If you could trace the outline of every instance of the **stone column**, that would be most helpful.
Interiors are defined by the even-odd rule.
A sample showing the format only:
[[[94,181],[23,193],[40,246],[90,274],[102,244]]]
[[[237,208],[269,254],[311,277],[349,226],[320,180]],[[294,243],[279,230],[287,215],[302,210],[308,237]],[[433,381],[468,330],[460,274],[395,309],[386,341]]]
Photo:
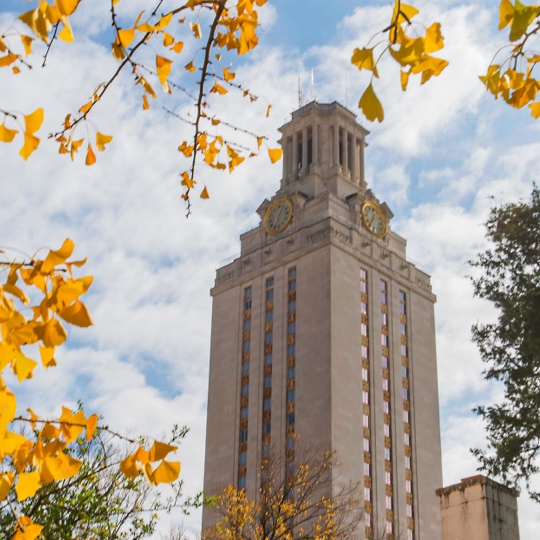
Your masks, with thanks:
[[[302,131],[302,172],[307,175],[308,169],[308,131],[307,127],[304,127]]]
[[[334,133],[333,132],[334,138],[334,154],[333,165],[339,165],[339,125],[335,123],[333,127]]]
[[[292,168],[293,180],[296,180],[298,171],[298,135],[296,131],[293,135],[292,140],[292,146],[293,144],[292,153]]]
[[[351,180],[356,182],[358,178],[357,165],[357,160],[358,146],[356,137],[352,134],[351,147]]]
[[[313,165],[318,165],[319,163],[318,146],[318,125],[314,124],[312,128],[312,161]]]

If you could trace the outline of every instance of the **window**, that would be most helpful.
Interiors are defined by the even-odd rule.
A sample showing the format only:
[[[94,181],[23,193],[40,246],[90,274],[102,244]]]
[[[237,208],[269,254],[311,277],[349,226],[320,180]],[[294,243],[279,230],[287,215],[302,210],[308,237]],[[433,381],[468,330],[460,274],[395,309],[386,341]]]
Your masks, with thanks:
[[[380,284],[380,288],[382,291],[386,291],[387,289],[387,285],[385,281],[381,280]]]
[[[383,390],[385,391],[389,391],[389,380],[385,378],[383,378]]]
[[[369,393],[367,391],[363,390],[362,395],[363,403],[365,404],[369,404]]]
[[[383,347],[388,347],[388,335],[384,334],[381,334],[381,343]]]
[[[412,518],[413,516],[412,509],[412,505],[407,503],[406,508],[407,517]]]
[[[252,295],[252,287],[247,287],[245,290],[245,295],[246,299],[247,297],[251,297]]]
[[[246,319],[244,322],[244,327],[243,325],[244,331],[249,331],[251,327],[251,319]]]
[[[245,302],[245,308],[244,308],[246,311],[251,309],[252,305],[252,301],[251,299],[247,299]]]
[[[289,281],[289,291],[293,291],[296,290],[296,280],[293,280]]]
[[[366,281],[367,279],[367,273],[365,269],[360,269],[360,276],[361,280]]]
[[[390,448],[386,448],[385,446],[384,450],[385,458],[386,461],[391,461],[391,452]]]
[[[292,334],[296,332],[296,321],[295,321],[288,323],[288,334]]]
[[[405,293],[403,291],[399,291],[399,301],[403,303],[405,302]]]
[[[265,365],[272,365],[272,353],[269,353],[265,355]]]
[[[287,402],[289,402],[290,403],[295,401],[295,389],[290,389],[292,390],[288,390],[287,395]]]
[[[401,335],[406,335],[406,324],[402,323],[400,323],[400,331]]]
[[[248,430],[246,429],[244,429],[240,431],[240,442],[246,442],[248,438]]]
[[[387,471],[385,471],[385,484],[388,485],[392,485],[392,477],[391,472]]]
[[[266,288],[268,289],[273,287],[274,285],[274,279],[275,278],[271,277],[266,280]]]
[[[367,303],[363,302],[361,302],[361,313],[363,314],[367,314]]]
[[[240,453],[239,458],[239,465],[246,465],[247,463],[247,452],[242,452],[244,453]]]
[[[249,369],[250,363],[248,362],[244,362],[242,365],[242,374],[245,375],[249,374]]]
[[[368,527],[372,526],[371,525],[371,514],[369,513],[365,513],[365,525]]]
[[[288,369],[287,375],[287,379],[291,379],[295,378],[295,366],[290,366]]]
[[[384,436],[386,437],[390,437],[390,428],[389,424],[384,423]]]
[[[411,469],[411,458],[410,456],[406,456],[405,459],[405,465],[406,469]]]
[[[291,413],[287,415],[287,425],[290,426],[294,425],[295,423],[295,414],[293,413]]]
[[[407,540],[414,540],[414,531],[412,529],[408,529],[407,532]]]
[[[364,368],[362,368],[362,379],[365,381],[369,381],[369,373],[368,369]]]
[[[361,354],[362,358],[368,358],[368,350],[367,346],[363,345],[361,347]]]
[[[271,398],[267,398],[263,400],[263,410],[266,411],[270,410],[271,408]]]
[[[389,361],[388,357],[383,355],[382,358],[382,367],[388,369],[389,365]]]
[[[288,345],[288,348],[287,353],[289,357],[292,356],[294,356],[296,352],[296,347],[295,343]]]
[[[265,338],[265,343],[268,344],[272,343],[273,337],[273,332],[271,331],[267,332],[266,331]]]
[[[365,414],[363,416],[363,427],[368,428],[369,428],[369,416]]]
[[[242,384],[241,391],[241,396],[244,397],[248,396],[249,392],[249,384],[247,383],[243,385]]]
[[[289,313],[297,311],[296,310],[296,300],[291,300],[288,304],[288,311]]]
[[[363,323],[361,323],[361,335],[363,336],[367,336],[367,324]]]
[[[403,412],[403,419],[405,423],[409,423],[409,411],[405,410]]]
[[[382,312],[381,311],[380,317],[381,321],[381,325],[386,326],[387,326],[387,314]]]
[[[243,352],[245,353],[250,351],[250,341],[247,341],[243,342]]]
[[[391,521],[386,521],[386,532],[389,536],[390,535],[393,533],[393,525]]]
[[[273,320],[273,310],[268,310],[267,312],[266,310],[265,321],[268,322],[272,322]]]
[[[265,434],[269,434],[271,431],[271,422],[269,421],[267,422],[265,422],[263,426],[263,433]]]
[[[264,377],[264,388],[268,388],[271,387],[272,383],[272,379],[271,375],[269,375]]]
[[[294,438],[292,437],[288,437],[287,439],[286,446],[287,450],[291,450],[294,449]]]
[[[273,300],[274,298],[274,290],[272,289],[270,289],[266,291],[266,300],[269,301]]]
[[[263,457],[268,457],[268,456],[270,452],[270,445],[266,445],[264,446],[263,447]]]
[[[369,438],[365,438],[363,439],[363,443],[364,451],[366,452],[370,452],[370,440]]]
[[[366,487],[364,487],[364,500],[368,502],[371,501],[371,489]]]
[[[407,346],[405,344],[401,344],[401,356],[407,357]]]
[[[410,446],[410,434],[408,433],[404,433],[404,442],[406,446]]]
[[[239,476],[238,487],[240,489],[245,489],[246,487],[246,476],[241,476],[240,478]]]
[[[371,472],[370,465],[369,463],[364,462],[364,476],[371,476]]]
[[[404,378],[408,378],[408,370],[406,366],[402,366],[402,377]]]
[[[406,480],[406,492],[408,493],[412,493],[412,484],[410,480]]]
[[[241,419],[245,419],[248,418],[248,413],[249,411],[247,406],[243,406],[245,407],[241,407]]]
[[[390,406],[388,401],[383,401],[383,410],[385,414],[390,414]]]
[[[291,278],[296,276],[296,267],[292,267],[291,269],[290,267],[288,274],[290,279]]]
[[[387,302],[387,297],[386,292],[382,291],[381,290],[380,297],[381,304],[386,304]]]
[[[408,400],[408,389],[406,388],[404,388],[402,389],[403,399]]]
[[[367,283],[365,281],[361,281],[360,284],[360,289],[362,293],[367,293]]]
[[[387,495],[386,498],[386,509],[388,510],[392,510],[393,506],[393,504],[392,497]]]

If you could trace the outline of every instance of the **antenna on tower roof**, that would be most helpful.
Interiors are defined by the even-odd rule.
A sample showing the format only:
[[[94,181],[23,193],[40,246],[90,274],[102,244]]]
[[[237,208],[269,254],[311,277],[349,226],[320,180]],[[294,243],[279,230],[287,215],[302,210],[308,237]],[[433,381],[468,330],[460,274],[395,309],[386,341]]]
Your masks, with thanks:
[[[310,87],[311,93],[310,98],[312,102],[313,101],[315,100],[314,91],[314,69],[312,69],[311,72],[311,89]]]
[[[304,99],[302,88],[301,76],[299,76],[298,79],[298,103],[300,109],[303,105]]]

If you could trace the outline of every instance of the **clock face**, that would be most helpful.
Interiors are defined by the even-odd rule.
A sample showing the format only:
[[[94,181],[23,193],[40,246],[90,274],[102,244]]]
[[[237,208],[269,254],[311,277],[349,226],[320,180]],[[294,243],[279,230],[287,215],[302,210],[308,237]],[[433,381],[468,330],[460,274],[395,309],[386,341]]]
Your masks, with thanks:
[[[271,204],[266,213],[264,220],[264,229],[270,234],[278,234],[286,229],[292,219],[293,209],[292,203],[287,199],[283,198],[275,201]]]
[[[379,206],[371,202],[365,202],[362,208],[362,218],[364,225],[371,233],[380,238],[384,237],[386,233],[386,219]]]

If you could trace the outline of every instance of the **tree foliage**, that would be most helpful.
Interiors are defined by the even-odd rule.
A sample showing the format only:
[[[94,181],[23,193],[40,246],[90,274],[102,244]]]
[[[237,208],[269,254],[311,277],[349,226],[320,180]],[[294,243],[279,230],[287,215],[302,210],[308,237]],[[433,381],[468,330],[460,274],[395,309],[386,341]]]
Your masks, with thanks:
[[[171,496],[164,499],[158,491],[141,478],[127,478],[119,470],[118,465],[126,451],[108,432],[99,430],[88,442],[85,437],[79,437],[69,448],[68,454],[82,463],[76,476],[41,486],[35,494],[19,503],[13,493],[0,504],[0,531],[14,530],[16,519],[10,507],[19,505],[22,514],[43,526],[41,536],[49,540],[71,540],[75,538],[99,540],[137,540],[151,536],[155,529],[159,512],[168,511],[180,505],[182,482],[174,482]],[[177,441],[185,436],[186,430],[175,429],[171,440]]]
[[[360,498],[357,485],[347,483],[337,492],[332,493],[332,476],[336,474],[336,461],[332,453],[319,451],[313,448],[301,448],[296,450],[294,463],[287,460],[285,456],[272,452],[260,463],[260,497],[256,500],[249,500],[244,489],[237,489],[229,485],[213,499],[214,510],[222,517],[213,528],[203,531],[203,540],[326,540],[337,539],[344,540],[351,538],[363,518],[363,504]]]
[[[82,435],[87,442],[92,441],[98,428],[98,415],[87,415],[82,409],[74,411],[62,406],[62,414],[56,419],[43,419],[30,409],[23,413],[18,411],[16,393],[4,383],[3,374],[10,369],[20,384],[31,378],[39,363],[31,357],[38,354],[45,370],[56,365],[55,352],[68,339],[65,323],[86,328],[93,323],[81,298],[88,290],[92,282],[92,276],[75,277],[74,271],[85,264],[86,260],[70,261],[75,245],[67,238],[59,250],[49,250],[45,258],[41,259],[36,255],[26,260],[17,262],[9,259],[4,251],[5,260],[0,260],[0,266],[4,279],[0,284],[0,505],[6,500],[4,508],[12,513],[14,526],[12,540],[33,540],[42,534],[43,526],[24,512],[34,504],[29,500],[39,496],[41,488],[54,485],[78,475],[84,463],[73,451]],[[178,448],[172,444],[154,441],[149,449],[143,441],[130,440],[135,447],[133,452],[118,464],[119,469],[126,478],[134,479],[143,474],[152,485],[177,480],[181,463],[165,459]],[[24,425],[31,426],[30,434],[19,428]],[[126,439],[106,428],[102,428],[117,437]]]
[[[474,453],[479,459],[483,469],[515,485],[523,478],[532,497],[540,502],[540,494],[530,488],[531,477],[539,472],[538,461],[540,450],[540,190],[535,185],[529,202],[507,204],[493,208],[486,223],[487,237],[493,246],[479,255],[471,264],[482,271],[480,277],[473,279],[475,296],[491,301],[498,311],[497,323],[477,324],[473,327],[473,340],[478,345],[482,359],[486,363],[485,378],[502,382],[505,390],[503,402],[494,405],[478,407],[476,411],[487,423],[488,451],[476,449]]]

